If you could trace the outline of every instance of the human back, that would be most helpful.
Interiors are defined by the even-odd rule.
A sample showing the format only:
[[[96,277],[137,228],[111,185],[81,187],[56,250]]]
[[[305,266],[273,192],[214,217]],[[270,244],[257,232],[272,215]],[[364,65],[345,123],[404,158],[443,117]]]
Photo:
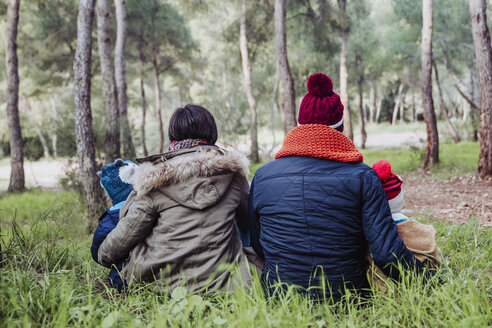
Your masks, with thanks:
[[[252,201],[261,218],[261,241],[265,258],[265,271],[269,272],[270,283],[278,280],[295,284],[303,287],[320,286],[321,279],[325,278],[329,280],[332,287],[335,291],[343,287],[344,280],[350,283],[348,287],[361,288],[366,286],[364,264],[368,248],[365,242],[360,214],[362,209],[360,193],[368,167],[361,163],[346,163],[306,157],[286,157],[274,161],[259,169],[255,178],[255,197]],[[283,172],[274,176],[272,172]]]
[[[394,224],[382,186],[376,173],[362,162],[362,156],[349,139],[343,135],[343,106],[334,92],[332,83],[326,75],[315,74],[308,79],[308,94],[304,97],[299,114],[299,125],[287,134],[281,150],[276,154],[276,159],[258,170],[253,180],[250,195],[250,221],[252,225],[252,245],[265,259],[265,272],[264,279],[270,292],[274,291],[276,282],[294,284],[301,287],[308,293],[318,298],[331,297],[336,300],[343,296],[345,288],[363,289],[369,285],[366,277],[367,263],[366,254],[369,249],[375,261],[389,277],[398,278],[399,272],[394,267],[401,261],[405,268],[419,264],[405,247]]]
[[[243,156],[234,151],[226,151],[214,145],[216,138],[216,131],[215,138],[189,138],[178,140],[175,136],[169,152],[139,159],[140,164],[139,169],[134,178],[133,190],[120,213],[120,222],[115,230],[106,238],[99,251],[99,262],[109,263],[128,258],[122,271],[124,278],[128,281],[152,282],[164,290],[169,291],[180,285],[186,286],[191,292],[227,288],[230,284],[231,269],[238,264],[245,282],[249,281],[240,239],[235,228],[236,224],[245,227],[247,218],[247,199],[249,188],[246,178],[247,162]],[[193,111],[195,105],[190,105],[190,110],[183,108],[181,120],[169,125],[189,127],[197,117]]]

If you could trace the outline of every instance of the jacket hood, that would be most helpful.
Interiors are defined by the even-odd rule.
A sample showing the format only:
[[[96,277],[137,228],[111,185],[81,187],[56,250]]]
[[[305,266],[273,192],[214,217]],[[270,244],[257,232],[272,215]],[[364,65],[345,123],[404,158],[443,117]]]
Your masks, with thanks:
[[[227,151],[215,146],[201,146],[188,149],[183,149],[136,160],[141,163],[138,170],[135,174],[133,188],[139,194],[146,194],[152,190],[159,189],[178,202],[189,207],[200,208],[210,206],[223,196],[231,181],[234,174],[240,174],[246,177],[249,171],[248,161],[244,156],[235,151]]]

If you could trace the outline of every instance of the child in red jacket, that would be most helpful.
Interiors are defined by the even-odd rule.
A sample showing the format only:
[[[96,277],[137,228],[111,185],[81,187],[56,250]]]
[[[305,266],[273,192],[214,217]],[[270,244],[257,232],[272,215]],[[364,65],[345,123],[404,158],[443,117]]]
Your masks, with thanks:
[[[426,225],[414,220],[410,219],[401,212],[404,205],[404,194],[401,188],[402,182],[401,178],[392,172],[390,163],[384,159],[374,164],[372,168],[376,171],[381,181],[388,200],[393,219],[397,225],[399,234],[406,246],[413,254],[419,260],[431,270],[435,270],[440,266],[441,260],[441,253],[436,243],[436,231],[432,225]],[[384,274],[376,268],[376,272],[384,277]],[[374,274],[371,279],[375,279]]]

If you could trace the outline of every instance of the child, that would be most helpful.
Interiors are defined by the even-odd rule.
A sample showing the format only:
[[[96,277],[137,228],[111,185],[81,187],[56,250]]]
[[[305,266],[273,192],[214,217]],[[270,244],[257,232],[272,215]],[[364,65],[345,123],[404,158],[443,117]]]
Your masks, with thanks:
[[[100,223],[95,232],[91,249],[91,253],[94,260],[98,263],[98,251],[100,246],[106,237],[116,226],[119,220],[119,212],[125,201],[133,189],[132,184],[132,180],[135,169],[139,167],[131,161],[124,161],[118,158],[114,163],[104,165],[101,171],[96,172],[101,179],[101,184],[107,192],[113,203],[113,206],[105,211],[99,218]],[[120,291],[127,285],[121,278],[119,273],[123,267],[123,263],[119,263],[111,268],[109,276],[109,282],[112,287],[116,288]]]
[[[404,203],[404,195],[401,189],[402,182],[401,178],[393,173],[389,162],[385,160],[381,160],[374,164],[372,168],[376,171],[381,181],[388,200],[393,219],[397,225],[399,234],[406,246],[413,254],[419,260],[431,270],[435,270],[440,266],[441,254],[435,240],[436,230],[430,225],[426,225],[410,219],[401,213]],[[384,277],[384,274],[378,269],[375,270]]]

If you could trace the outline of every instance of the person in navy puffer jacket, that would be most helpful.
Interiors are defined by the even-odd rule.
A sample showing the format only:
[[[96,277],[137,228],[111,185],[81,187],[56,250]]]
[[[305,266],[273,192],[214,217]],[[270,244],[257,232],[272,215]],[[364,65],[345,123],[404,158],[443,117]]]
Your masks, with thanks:
[[[299,126],[294,128],[286,135],[282,148],[276,155],[274,161],[263,166],[256,172],[250,190],[249,207],[252,245],[255,251],[266,259],[263,281],[270,296],[274,291],[276,282],[299,285],[302,292],[321,300],[325,298],[337,300],[344,294],[345,288],[363,290],[369,286],[367,278],[367,254],[369,250],[376,265],[389,277],[398,280],[400,272],[397,265],[399,261],[404,269],[411,268],[421,271],[424,267],[405,246],[398,234],[382,185],[376,172],[362,162],[362,155],[348,138],[343,135],[343,106],[338,95],[333,92],[333,84],[328,76],[318,73],[309,77],[307,85],[308,92],[302,101],[299,113]],[[325,280],[329,285],[322,286]]]
[[[110,232],[115,228],[118,223],[120,210],[126,200],[133,189],[132,184],[132,180],[135,170],[138,166],[130,161],[125,161],[121,159],[117,159],[114,163],[104,165],[101,171],[96,172],[101,179],[101,183],[113,202],[113,206],[105,211],[99,218],[99,224],[94,234],[93,241],[91,247],[91,253],[94,261],[98,262],[98,251],[100,246]],[[125,281],[121,278],[119,273],[123,267],[123,262],[112,267],[109,274],[109,282],[111,286],[121,291],[126,285]]]

